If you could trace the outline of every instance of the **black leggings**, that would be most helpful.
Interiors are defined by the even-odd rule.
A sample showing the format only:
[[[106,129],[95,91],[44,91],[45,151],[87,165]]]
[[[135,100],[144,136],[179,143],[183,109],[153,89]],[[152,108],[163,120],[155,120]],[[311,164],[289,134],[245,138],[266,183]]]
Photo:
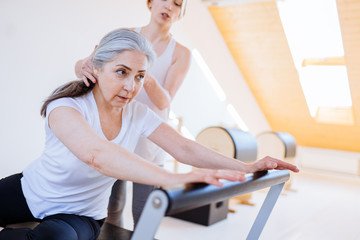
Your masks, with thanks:
[[[92,240],[98,237],[103,220],[97,221],[89,217],[81,216],[70,214],[58,214],[47,217],[41,220],[34,218],[29,209],[22,191],[20,179],[21,179],[23,174],[19,173],[0,180],[0,227],[6,227],[6,225],[10,224],[34,221],[40,222],[34,229],[26,228],[6,228],[0,232],[0,240],[21,240],[25,239],[40,240]]]

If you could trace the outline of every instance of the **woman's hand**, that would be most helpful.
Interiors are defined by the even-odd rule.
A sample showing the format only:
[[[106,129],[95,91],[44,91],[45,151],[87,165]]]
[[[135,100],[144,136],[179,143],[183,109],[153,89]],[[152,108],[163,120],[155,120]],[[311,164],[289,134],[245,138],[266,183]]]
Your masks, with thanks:
[[[262,159],[248,165],[250,166],[250,172],[256,172],[260,171],[276,169],[277,170],[290,170],[294,172],[299,172],[299,169],[294,165],[284,161],[267,156]]]
[[[186,182],[182,182],[184,183],[205,183],[221,187],[223,184],[218,180],[223,179],[231,181],[245,181],[246,179],[245,174],[241,172],[233,170],[223,170],[203,169],[198,169],[184,175],[186,177],[181,179]]]
[[[87,86],[89,87],[90,85],[91,84],[87,81],[89,80],[93,82],[95,85],[96,81],[96,77],[94,74],[93,70],[93,66],[92,62],[97,46],[95,46],[95,48],[91,55],[86,58],[82,60],[81,69],[81,78],[86,85]]]

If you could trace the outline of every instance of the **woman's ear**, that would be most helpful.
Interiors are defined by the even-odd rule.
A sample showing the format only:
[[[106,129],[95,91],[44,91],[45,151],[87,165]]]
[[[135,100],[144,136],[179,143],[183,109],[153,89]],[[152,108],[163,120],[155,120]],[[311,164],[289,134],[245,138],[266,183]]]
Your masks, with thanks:
[[[152,7],[152,0],[148,0],[148,7],[150,11]]]
[[[93,67],[93,73],[96,79],[98,79],[99,71],[94,65]]]

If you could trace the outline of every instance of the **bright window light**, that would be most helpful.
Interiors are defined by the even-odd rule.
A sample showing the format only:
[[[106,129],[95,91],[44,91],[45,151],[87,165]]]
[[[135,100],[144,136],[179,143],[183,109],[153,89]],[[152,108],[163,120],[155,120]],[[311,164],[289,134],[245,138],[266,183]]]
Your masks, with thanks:
[[[312,116],[315,117],[319,107],[331,107],[335,108],[340,107],[351,107],[352,103],[348,81],[346,67],[344,66],[309,66],[304,68],[299,71],[299,75],[309,109]]]
[[[335,61],[337,59],[343,59],[344,54],[339,19],[337,9],[336,0],[287,0],[285,1],[277,1],[277,5],[282,23],[288,42],[295,66],[297,68],[301,84],[308,106],[311,115],[315,117],[316,113],[323,107],[336,109],[337,108],[352,107],[352,102],[347,73],[347,69],[343,62]],[[310,62],[310,65],[301,65],[305,62]]]
[[[171,110],[169,112],[169,119],[176,119],[177,117],[175,113]]]
[[[202,57],[197,49],[193,49],[192,52],[192,54],[195,60],[199,66],[209,82],[211,86],[214,90],[216,93],[218,97],[221,102],[226,100],[226,96],[224,92],[208,66],[205,61]]]
[[[340,56],[344,55],[339,19],[337,12],[336,0],[291,0],[281,1],[277,0],[277,5],[282,23],[295,64],[298,69],[304,59],[311,58],[323,58]]]
[[[175,127],[179,127],[179,123],[180,124],[178,116],[171,110],[170,109],[169,118],[169,122]],[[185,137],[192,140],[195,140],[195,138],[188,129],[184,126],[180,126],[181,130],[181,134]]]
[[[181,132],[183,136],[194,141],[195,141],[195,138],[188,129],[184,126],[181,127]]]
[[[227,107],[227,109],[231,116],[233,117],[237,124],[240,129],[244,131],[248,131],[248,127],[247,126],[240,116],[236,110],[233,106],[232,104],[228,104]]]

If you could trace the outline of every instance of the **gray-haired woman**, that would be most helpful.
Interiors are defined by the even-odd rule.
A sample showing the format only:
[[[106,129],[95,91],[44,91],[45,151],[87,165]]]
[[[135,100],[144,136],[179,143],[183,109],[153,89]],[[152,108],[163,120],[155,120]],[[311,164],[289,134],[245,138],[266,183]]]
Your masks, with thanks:
[[[194,182],[202,182],[221,186],[220,178],[235,181],[244,180],[244,172],[253,172],[266,169],[287,169],[298,171],[296,166],[276,159],[266,158],[250,165],[224,156],[181,136],[144,105],[132,100],[140,90],[154,54],[148,41],[135,31],[122,29],[111,32],[102,39],[94,55],[93,64],[98,83],[89,90],[82,81],[75,81],[58,88],[45,102],[40,113],[45,117],[46,141],[43,154],[26,168],[23,172],[0,180],[0,239],[47,239],[88,240],[97,238],[103,221],[107,214],[108,201],[113,183],[118,179],[127,180],[140,183],[160,186]],[[177,174],[169,172],[132,153],[140,136],[146,137],[164,149],[181,162],[201,168],[212,168],[196,170],[185,174]],[[41,221],[34,229],[14,229],[4,228],[8,224],[26,221]]]

